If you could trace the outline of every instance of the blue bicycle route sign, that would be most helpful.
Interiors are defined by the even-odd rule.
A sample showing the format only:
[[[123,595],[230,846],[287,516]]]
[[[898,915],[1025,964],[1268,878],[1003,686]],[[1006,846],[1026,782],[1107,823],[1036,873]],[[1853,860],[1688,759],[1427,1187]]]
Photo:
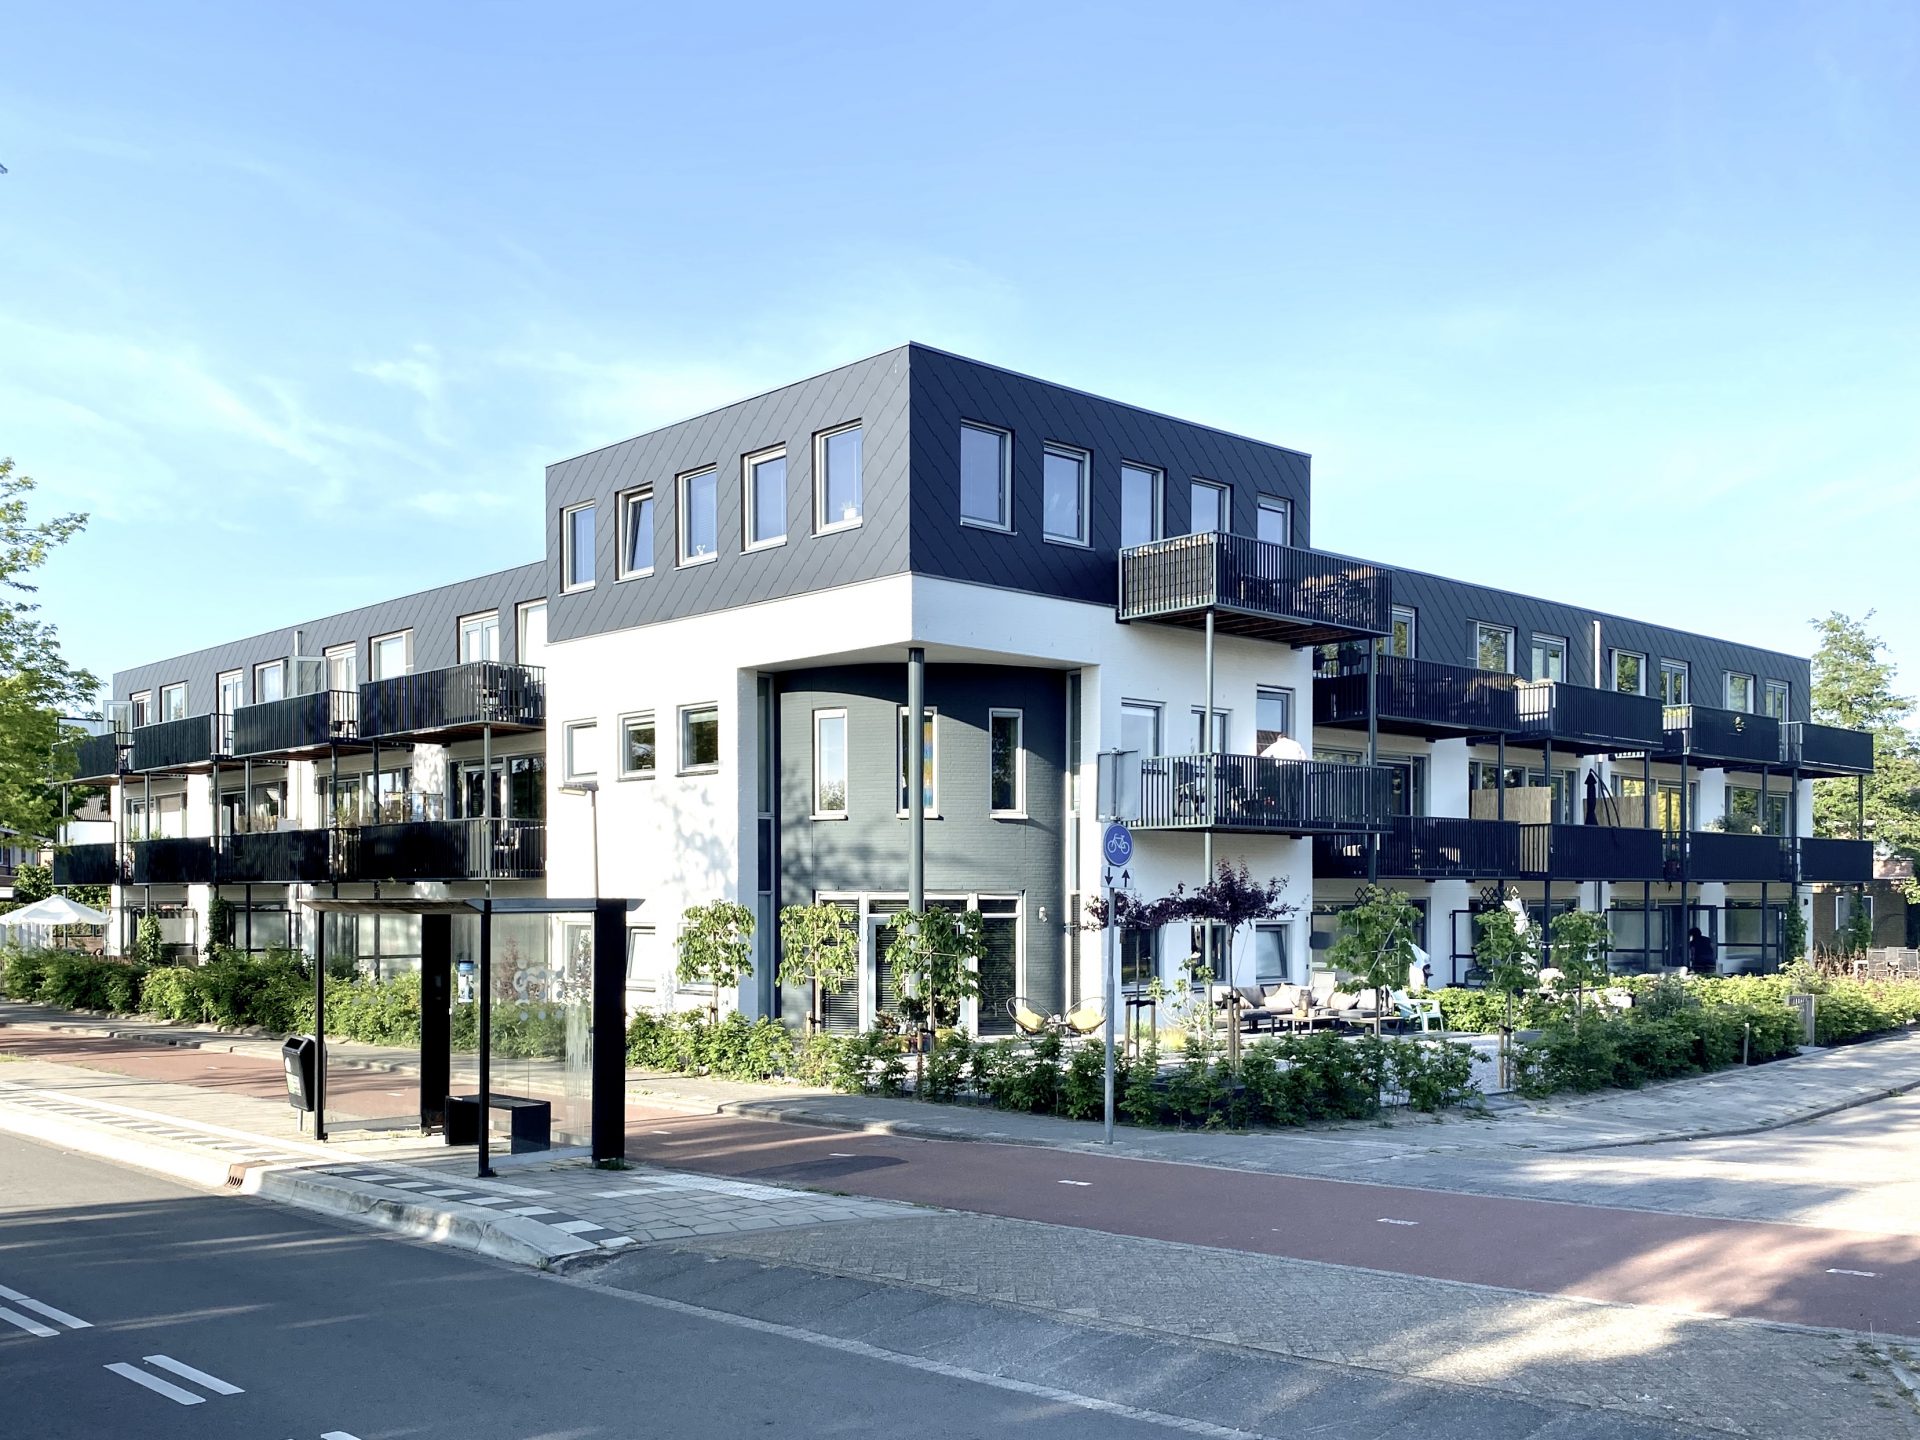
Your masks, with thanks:
[[[1113,867],[1124,867],[1130,862],[1133,852],[1133,839],[1127,826],[1117,821],[1106,825],[1103,838],[1103,851],[1106,862]]]

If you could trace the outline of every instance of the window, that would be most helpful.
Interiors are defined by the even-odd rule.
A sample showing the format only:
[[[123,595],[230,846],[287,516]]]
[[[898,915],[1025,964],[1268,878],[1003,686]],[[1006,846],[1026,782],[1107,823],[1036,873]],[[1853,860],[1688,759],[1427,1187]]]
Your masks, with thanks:
[[[720,762],[719,712],[717,705],[705,704],[680,708],[679,716],[681,773],[703,773],[717,770]]]
[[[1726,709],[1750,714],[1754,707],[1754,681],[1752,675],[1730,672],[1726,674],[1725,691]]]
[[[1164,479],[1163,471],[1130,463],[1121,466],[1121,547],[1126,548],[1152,542],[1162,538]]]
[[[1229,719],[1230,711],[1217,708],[1213,713],[1213,742],[1211,748],[1213,753],[1224,753],[1228,751]],[[1204,753],[1207,749],[1206,738],[1202,722],[1203,708],[1196,706],[1191,709],[1193,753]]]
[[[1509,766],[1505,775],[1505,789],[1510,792],[1518,789],[1547,787],[1551,790],[1550,804],[1553,817],[1559,824],[1574,824],[1574,798],[1576,790],[1576,771],[1557,768],[1550,778],[1544,771]],[[1494,791],[1500,788],[1500,771],[1495,763],[1472,759],[1469,763],[1469,789],[1475,791]],[[1417,784],[1424,784],[1424,776],[1414,777]],[[1509,809],[1508,818],[1513,818],[1513,811]]]
[[[848,718],[845,708],[813,711],[813,818],[845,818],[848,813]]]
[[[497,662],[500,657],[500,632],[498,611],[461,618],[459,625],[459,660],[462,664],[486,661]]]
[[[1531,676],[1534,681],[1565,681],[1567,642],[1563,637],[1536,635],[1532,639],[1531,649],[1532,653]]]
[[[591,502],[563,509],[561,519],[562,564],[561,569],[563,592],[590,588],[595,582],[595,505]]]
[[[629,927],[627,934],[625,988],[644,993],[653,993],[661,987],[663,977],[655,945],[655,929],[649,926]]]
[[[369,645],[371,679],[380,680],[408,674],[411,668],[411,630],[373,638]]]
[[[1160,705],[1143,702],[1123,702],[1121,712],[1120,748],[1143,757],[1155,756],[1161,754],[1161,732],[1162,710]]]
[[[547,606],[544,600],[522,603],[517,612],[517,660],[521,665],[538,666],[544,665],[547,642]]]
[[[1380,754],[1376,764],[1389,773],[1389,814],[1396,816],[1422,816],[1426,814],[1426,761],[1424,757]],[[1364,751],[1323,750],[1316,747],[1315,758],[1327,762],[1355,765],[1365,764]],[[1484,766],[1488,786],[1492,785],[1493,765]],[[1476,777],[1472,782],[1473,788],[1482,788]]]
[[[1618,692],[1640,695],[1646,695],[1646,657],[1640,653],[1614,649],[1610,654],[1610,687]]]
[[[990,810],[997,815],[1024,815],[1025,757],[1023,743],[1023,713],[1018,710],[994,709],[989,714],[990,780]]]
[[[1377,642],[1381,653],[1402,658],[1412,658],[1416,657],[1417,635],[1417,614],[1414,609],[1397,605],[1392,607],[1390,633]]]
[[[1258,498],[1257,523],[1257,537],[1260,541],[1285,546],[1291,544],[1291,503],[1283,498],[1263,495]]]
[[[176,683],[161,687],[159,691],[159,716],[162,721],[167,721],[186,718],[186,688],[184,683]]]
[[[745,548],[750,549],[782,543],[786,535],[786,492],[787,464],[784,448],[746,457],[744,462]]]
[[[1512,673],[1513,667],[1514,632],[1510,628],[1483,622],[1476,622],[1474,627],[1475,665],[1481,670],[1502,673]]]
[[[216,682],[217,714],[230,715],[244,704],[244,672],[235,670],[219,674]],[[136,724],[141,723],[136,716]]]
[[[1874,898],[1871,894],[1842,891],[1835,894],[1835,931],[1844,932],[1852,920],[1855,906],[1864,908],[1867,924],[1871,925]]]
[[[285,695],[285,662],[277,660],[254,666],[254,703],[266,703],[283,699]]]
[[[152,692],[148,691],[136,694],[130,697],[130,723],[135,728],[143,727],[153,722],[152,705]]]
[[[641,711],[622,716],[619,721],[620,737],[619,770],[620,778],[652,778],[656,772],[656,725],[653,711]]]
[[[570,782],[593,778],[597,775],[597,722],[593,720],[567,722],[564,728],[563,775],[565,781]]]
[[[1060,445],[1048,444],[1043,452],[1043,535],[1047,540],[1084,546],[1088,544],[1089,484],[1090,458],[1086,452]]]
[[[620,545],[618,579],[628,579],[652,574],[654,566],[655,526],[654,494],[651,487],[623,493],[619,498]]]
[[[930,707],[925,710],[924,726],[919,746],[923,813],[930,815],[937,813],[937,712]],[[909,756],[914,748],[910,736],[910,719],[907,707],[901,706],[898,713],[897,752],[897,811],[904,815],[908,810],[908,794]]]
[[[1155,930],[1126,929],[1121,931],[1120,942],[1121,982],[1123,986],[1138,987],[1149,986],[1158,976],[1157,956],[1159,932]]]
[[[353,645],[328,647],[324,652],[327,690],[337,692],[356,692],[358,683],[357,647]]]
[[[1764,682],[1763,699],[1763,714],[1784,722],[1791,717],[1791,688],[1788,682],[1768,680]],[[163,690],[163,703],[165,694]]]
[[[1290,978],[1286,926],[1282,924],[1258,924],[1254,931],[1255,983],[1265,986],[1286,983]]]
[[[1226,486],[1213,482],[1196,479],[1190,483],[1190,518],[1189,533],[1226,532],[1229,527],[1230,511],[1229,492]]]
[[[1663,659],[1660,663],[1660,697],[1664,706],[1684,706],[1690,703],[1690,673],[1687,663]]]
[[[816,436],[816,533],[860,525],[863,517],[862,466],[862,433],[860,425],[856,423]]]
[[[710,468],[680,476],[677,481],[679,521],[679,564],[686,565],[713,560],[717,555],[717,470]]]
[[[1726,792],[1724,829],[1732,833],[1780,836],[1787,834],[1788,797],[1783,791],[1771,790],[1764,796],[1757,788],[1729,785]]]
[[[1293,695],[1289,689],[1262,687],[1257,690],[1256,707],[1256,744],[1258,753],[1264,754],[1274,743],[1291,735]]]
[[[1011,435],[1006,431],[964,422],[961,427],[961,519],[965,523],[1006,530],[1012,530],[1011,499]]]

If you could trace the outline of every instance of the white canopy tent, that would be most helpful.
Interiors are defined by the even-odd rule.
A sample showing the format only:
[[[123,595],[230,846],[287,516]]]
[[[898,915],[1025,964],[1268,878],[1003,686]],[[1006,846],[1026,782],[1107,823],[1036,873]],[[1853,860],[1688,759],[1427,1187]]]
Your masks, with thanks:
[[[34,943],[44,945],[51,942],[54,927],[75,925],[102,926],[109,921],[105,913],[62,896],[55,895],[45,898],[0,916],[0,931],[12,940],[19,931],[29,932]]]

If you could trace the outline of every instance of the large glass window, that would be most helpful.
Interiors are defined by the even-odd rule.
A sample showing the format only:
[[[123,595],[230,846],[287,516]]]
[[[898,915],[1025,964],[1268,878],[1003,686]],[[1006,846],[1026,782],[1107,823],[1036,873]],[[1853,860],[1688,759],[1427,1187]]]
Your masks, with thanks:
[[[1752,675],[1729,672],[1726,677],[1725,693],[1727,710],[1751,714],[1754,708],[1754,681]]]
[[[544,666],[547,641],[547,605],[545,600],[524,603],[518,607],[517,659],[520,664],[530,666]]]
[[[245,703],[245,681],[243,672],[236,670],[222,673],[216,678],[216,712],[223,715],[230,715]],[[134,722],[136,726],[145,723],[136,711]],[[136,697],[137,701],[145,697]]]
[[[563,775],[568,782],[596,777],[597,773],[597,722],[590,720],[568,722],[564,728]]]
[[[711,561],[717,554],[717,471],[711,468],[680,476],[678,482],[679,538],[679,562],[684,565]]]
[[[1413,608],[1395,605],[1391,611],[1391,627],[1389,635],[1382,637],[1378,643],[1382,653],[1403,658],[1415,658],[1417,651],[1417,613]]]
[[[484,661],[498,661],[500,657],[500,634],[498,612],[489,612],[485,614],[463,617],[459,623],[459,658],[461,663]]]
[[[410,630],[373,638],[369,646],[371,679],[380,680],[407,674],[410,670]]]
[[[863,518],[862,467],[862,431],[858,423],[819,435],[816,450],[816,530],[823,531],[860,524]]]
[[[1045,538],[1058,542],[1084,545],[1088,543],[1089,481],[1090,457],[1083,451],[1060,445],[1047,445],[1043,455],[1043,514]]]
[[[1262,687],[1257,690],[1256,705],[1256,744],[1259,753],[1263,754],[1278,741],[1291,736],[1292,724],[1293,693],[1287,689]]]
[[[716,771],[720,762],[719,712],[716,705],[706,704],[681,708],[680,714],[680,752],[682,773]]]
[[[165,721],[183,719],[186,715],[186,688],[183,682],[160,687],[159,696],[160,720]]]
[[[1289,502],[1283,498],[1263,495],[1258,498],[1257,529],[1257,538],[1264,542],[1285,546],[1291,544],[1291,507]]]
[[[650,575],[654,567],[655,541],[655,506],[653,489],[649,487],[624,493],[619,500],[620,542],[619,579]]]
[[[1213,713],[1213,737],[1211,749],[1215,753],[1227,753],[1228,745],[1230,711],[1217,708]],[[1192,753],[1204,753],[1207,749],[1206,736],[1203,724],[1203,708],[1196,706],[1191,709],[1191,734],[1193,741]]]
[[[329,647],[324,653],[327,689],[331,691],[351,693],[357,691],[358,680],[357,649],[354,645]]]
[[[1213,532],[1224,533],[1229,530],[1230,512],[1228,487],[1218,483],[1196,479],[1190,483],[1190,533],[1196,534]]]
[[[620,721],[620,778],[651,778],[656,772],[657,763],[656,752],[657,747],[655,715],[651,710],[624,715]]]
[[[1474,627],[1475,663],[1480,670],[1502,673],[1512,673],[1513,667],[1514,632],[1511,628],[1484,622],[1476,622]]]
[[[1164,476],[1158,469],[1124,463],[1121,468],[1121,547],[1126,548],[1152,542],[1162,538]]]
[[[1145,702],[1122,702],[1121,718],[1120,748],[1144,758],[1161,754],[1161,735],[1162,709],[1159,705]]]
[[[266,703],[281,700],[285,695],[285,663],[277,660],[254,666],[254,703]]]
[[[990,809],[994,814],[1015,815],[1024,814],[1025,753],[1023,743],[1023,713],[1018,710],[994,709],[989,716],[990,782]]]
[[[1781,836],[1787,831],[1788,797],[1783,791],[1769,790],[1764,797],[1759,789],[1730,785],[1726,791],[1726,816],[1723,824],[1727,832]]]
[[[1663,659],[1660,664],[1660,698],[1665,706],[1684,706],[1690,703],[1690,673],[1687,663]]]
[[[1619,692],[1640,695],[1646,695],[1646,657],[1640,653],[1615,649],[1611,654],[1611,688]]]
[[[594,584],[595,506],[591,503],[566,508],[562,513],[562,590],[576,590],[590,587]]]
[[[786,491],[787,467],[785,451],[782,449],[748,457],[745,462],[745,491],[747,548],[776,544],[784,540],[786,532]]]
[[[844,708],[814,711],[814,793],[813,812],[816,817],[846,817],[849,807],[848,715]]]
[[[1128,929],[1121,931],[1120,939],[1121,984],[1131,987],[1146,987],[1157,978],[1159,931],[1149,929]]]
[[[918,748],[923,808],[925,813],[930,815],[937,812],[937,712],[931,708],[926,708],[922,734],[917,748],[912,742],[910,717],[906,706],[899,707],[897,758],[897,810],[904,815],[908,809],[910,754]]]
[[[1012,528],[1011,495],[1011,436],[1006,431],[964,422],[961,427],[961,518],[966,523],[1007,530]]]
[[[1564,681],[1565,677],[1567,642],[1563,637],[1536,635],[1532,637],[1531,652],[1531,678],[1536,681]]]
[[[1768,680],[1764,682],[1763,699],[1763,710],[1765,714],[1778,720],[1785,721],[1791,717],[1791,688],[1788,682]]]
[[[1560,824],[1574,824],[1574,799],[1577,788],[1575,771],[1556,769],[1550,778],[1542,771],[1510,766],[1505,773],[1505,788],[1509,791],[1525,788],[1547,787],[1551,793],[1549,802],[1553,819]],[[1495,763],[1474,760],[1469,762],[1469,788],[1476,791],[1493,791],[1498,790],[1501,772]],[[1424,773],[1412,777],[1416,786],[1424,786]],[[1510,809],[1508,818],[1516,818]],[[1415,810],[1405,813],[1421,813]]]
[[[1288,955],[1288,930],[1284,924],[1261,924],[1256,926],[1254,936],[1255,982],[1263,986],[1287,983],[1292,978]]]

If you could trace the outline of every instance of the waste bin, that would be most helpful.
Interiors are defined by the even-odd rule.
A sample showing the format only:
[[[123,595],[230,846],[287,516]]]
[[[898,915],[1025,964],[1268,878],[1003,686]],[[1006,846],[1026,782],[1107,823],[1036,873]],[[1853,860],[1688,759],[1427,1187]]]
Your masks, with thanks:
[[[289,1107],[308,1112],[313,1111],[316,1088],[317,1041],[314,1036],[296,1036],[289,1036],[283,1044],[282,1053]]]

